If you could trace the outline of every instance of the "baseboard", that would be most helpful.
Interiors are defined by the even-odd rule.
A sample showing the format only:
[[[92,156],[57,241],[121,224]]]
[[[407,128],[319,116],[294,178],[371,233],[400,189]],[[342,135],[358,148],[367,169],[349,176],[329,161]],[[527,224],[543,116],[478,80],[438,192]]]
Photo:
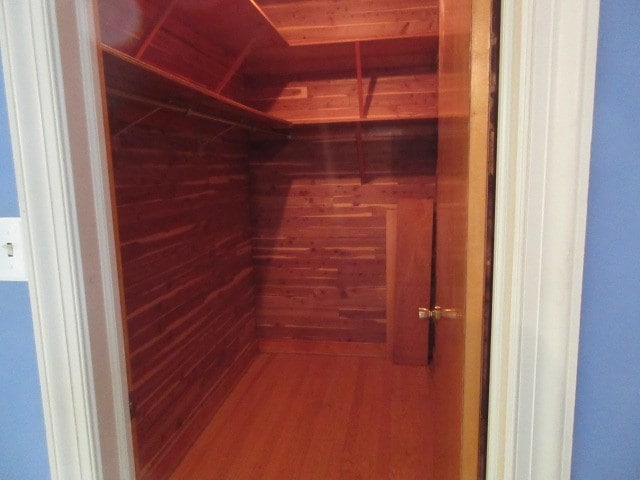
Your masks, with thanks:
[[[259,350],[263,353],[288,353],[307,354],[330,355],[354,356],[388,358],[387,343],[344,342],[332,341],[289,339],[259,339]]]

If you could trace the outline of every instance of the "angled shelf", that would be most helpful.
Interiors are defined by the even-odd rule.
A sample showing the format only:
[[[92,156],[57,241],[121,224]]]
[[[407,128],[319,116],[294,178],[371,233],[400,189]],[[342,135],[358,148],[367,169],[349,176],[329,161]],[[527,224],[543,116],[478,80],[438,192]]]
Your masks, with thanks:
[[[313,126],[317,125],[336,124],[369,124],[386,123],[396,121],[408,121],[433,120],[438,118],[437,113],[434,108],[433,111],[415,115],[395,115],[359,118],[358,116],[346,117],[332,117],[322,118],[300,119],[292,120],[291,122],[293,126],[304,125]]]
[[[416,39],[396,38],[291,47],[267,47],[254,50],[243,66],[243,74],[248,80],[250,96],[246,100],[249,105],[298,125],[360,122],[375,122],[391,120],[420,120],[437,118],[437,67],[438,39],[431,37]]]
[[[105,82],[108,94],[117,95],[163,108],[171,108],[177,111],[183,110],[186,115],[203,116],[234,126],[246,129],[278,132],[290,128],[292,123],[239,103],[220,94],[213,92],[183,78],[164,71],[121,52],[106,45],[102,45]]]

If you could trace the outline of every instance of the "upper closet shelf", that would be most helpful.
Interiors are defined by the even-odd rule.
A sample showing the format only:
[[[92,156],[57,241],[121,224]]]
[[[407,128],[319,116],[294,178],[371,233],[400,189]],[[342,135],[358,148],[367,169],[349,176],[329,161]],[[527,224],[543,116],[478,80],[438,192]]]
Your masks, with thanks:
[[[405,37],[438,36],[438,0],[346,0],[321,2],[310,0],[297,1],[283,0],[253,0],[257,3],[265,17],[272,23],[289,45],[304,45],[376,39],[395,37]]]
[[[106,45],[102,45],[105,81],[108,93],[125,97],[135,101],[139,101],[184,111],[187,115],[192,114],[205,117],[235,126],[251,130],[272,131],[277,132],[290,128],[291,122],[264,113],[206,89],[183,78],[164,71],[121,52]]]
[[[412,121],[429,120],[438,119],[435,107],[431,111],[427,111],[417,114],[391,114],[383,116],[361,118],[355,115],[353,116],[316,118],[300,119],[292,120],[292,125],[307,125],[311,126],[329,124],[382,124],[395,121]]]

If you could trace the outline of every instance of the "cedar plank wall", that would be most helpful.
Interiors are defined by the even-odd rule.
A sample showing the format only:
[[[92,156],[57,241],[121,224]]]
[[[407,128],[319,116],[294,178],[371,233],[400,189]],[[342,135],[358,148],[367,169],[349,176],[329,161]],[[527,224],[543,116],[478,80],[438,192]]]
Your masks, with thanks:
[[[337,76],[329,79],[325,78],[320,79],[300,76],[284,80],[280,78],[272,79],[253,80],[250,84],[248,104],[272,115],[296,122],[301,123],[343,120],[347,121],[357,119],[359,115],[359,103],[356,83],[352,77]],[[400,118],[435,118],[437,114],[436,78],[434,74],[408,72],[403,74],[366,76],[363,80],[365,107],[365,118],[370,119],[388,118],[392,116]]]
[[[284,51],[279,47],[266,48],[258,51],[260,62],[253,58],[248,60],[244,70],[247,80],[247,104],[265,112],[298,123],[348,121],[360,118],[354,43],[290,47]],[[436,64],[438,43],[437,36],[417,39],[400,39],[364,42],[362,47],[364,119],[378,119],[437,118],[437,91]]]
[[[128,341],[131,397],[135,412],[133,420],[139,477],[157,480],[167,477],[225,398],[256,352],[253,273],[250,236],[246,142],[243,138],[221,137],[211,140],[221,128],[218,124],[191,119],[171,113],[157,113],[144,122],[144,126],[134,126],[112,140],[112,151]],[[111,99],[109,108],[112,133],[144,113],[141,106]]]
[[[432,120],[411,123],[364,126],[365,152],[367,164],[367,183],[360,185],[353,126],[338,125],[331,127],[294,129],[295,139],[287,143],[260,145],[253,149],[250,162],[252,214],[254,230],[254,260],[256,280],[256,311],[259,337],[381,343],[386,341],[386,212],[395,208],[399,198],[433,198],[435,191],[435,125]]]
[[[293,2],[286,0],[256,0],[284,38],[291,45],[348,41],[374,38],[427,35],[438,34],[438,0],[331,0],[327,1],[309,0],[300,0]]]

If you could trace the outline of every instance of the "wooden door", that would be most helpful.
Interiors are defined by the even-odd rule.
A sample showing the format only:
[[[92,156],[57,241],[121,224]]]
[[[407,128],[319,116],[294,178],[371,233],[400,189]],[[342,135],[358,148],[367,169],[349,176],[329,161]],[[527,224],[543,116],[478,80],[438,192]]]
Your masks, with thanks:
[[[433,201],[422,199],[401,199],[397,206],[396,247],[394,321],[392,340],[393,361],[398,364],[427,365],[428,321],[417,317],[418,307],[428,307],[430,303],[433,224]]]
[[[436,204],[435,285],[435,305],[452,310],[451,314],[436,321],[434,359],[431,369],[433,385],[434,451],[434,478],[473,480],[478,476],[478,459],[482,357],[482,339],[487,179],[487,163],[491,0],[440,0],[439,100],[438,147]]]

